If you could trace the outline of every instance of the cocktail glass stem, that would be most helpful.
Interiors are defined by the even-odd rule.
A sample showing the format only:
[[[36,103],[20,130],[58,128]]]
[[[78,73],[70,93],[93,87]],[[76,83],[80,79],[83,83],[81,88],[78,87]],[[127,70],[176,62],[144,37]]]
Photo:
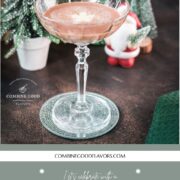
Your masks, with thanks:
[[[77,111],[84,112],[84,111],[88,111],[90,107],[88,106],[91,106],[87,103],[86,98],[86,88],[88,72],[88,65],[86,61],[87,58],[90,54],[90,49],[85,45],[80,45],[75,48],[75,53],[74,53],[78,60],[78,61],[75,67],[76,74],[77,88],[77,99],[74,105],[73,104],[73,109]]]

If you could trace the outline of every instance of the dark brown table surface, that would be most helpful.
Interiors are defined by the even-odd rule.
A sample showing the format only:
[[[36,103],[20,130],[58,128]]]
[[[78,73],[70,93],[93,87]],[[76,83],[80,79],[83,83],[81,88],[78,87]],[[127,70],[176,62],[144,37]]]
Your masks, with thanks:
[[[148,130],[150,126],[156,101],[159,96],[178,89],[178,12],[178,1],[174,0],[163,0],[159,1],[153,0],[153,5],[156,16],[157,23],[159,27],[159,37],[154,40],[154,46],[153,53],[139,56],[135,65],[132,69],[123,69],[119,67],[111,67],[106,62],[106,56],[102,46],[91,46],[91,56],[87,59],[90,67],[88,81],[88,91],[96,92],[108,97],[116,103],[121,110],[121,117],[117,126],[109,133],[101,137],[89,140],[78,141],[74,140],[69,140],[55,136],[42,127],[39,118],[39,111],[43,103],[49,98],[60,93],[72,91],[76,90],[74,67],[77,59],[73,56],[74,45],[51,45],[47,67],[42,70],[34,72],[25,71],[19,67],[17,55],[12,56],[9,60],[2,59],[2,111],[1,126],[2,130],[1,135],[1,143],[24,144],[54,143],[60,144],[64,143],[71,144],[75,143],[88,144],[94,143],[103,144],[109,143],[118,144],[140,144],[144,143]],[[5,97],[9,91],[9,83],[18,78],[28,78],[35,81],[38,85],[38,92],[41,96],[41,98],[26,106],[20,106],[16,105]],[[2,51],[6,50],[7,46],[3,46]]]

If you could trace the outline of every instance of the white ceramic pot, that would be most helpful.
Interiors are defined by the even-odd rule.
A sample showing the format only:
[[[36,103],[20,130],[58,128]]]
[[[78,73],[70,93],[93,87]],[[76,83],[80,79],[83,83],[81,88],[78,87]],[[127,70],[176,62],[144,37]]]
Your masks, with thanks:
[[[23,41],[19,46],[17,49],[17,51],[19,62],[21,67],[26,70],[33,71],[42,69],[46,66],[47,62],[48,55],[50,43],[50,40],[47,38],[41,37],[37,37],[39,38],[32,38],[23,40]]]

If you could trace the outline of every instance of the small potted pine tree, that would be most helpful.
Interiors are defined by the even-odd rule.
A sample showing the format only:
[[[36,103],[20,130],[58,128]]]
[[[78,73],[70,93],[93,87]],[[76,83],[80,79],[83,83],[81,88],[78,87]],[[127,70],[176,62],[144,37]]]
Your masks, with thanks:
[[[49,34],[41,25],[36,16],[34,5],[35,0],[4,0],[3,4],[1,8],[1,26],[0,37],[7,43],[14,39],[14,44],[12,48],[6,53],[5,58],[9,57],[17,50],[18,57],[20,65],[23,69],[32,71],[36,70],[40,70],[46,66],[49,49],[50,43],[51,41],[59,44],[59,39]]]

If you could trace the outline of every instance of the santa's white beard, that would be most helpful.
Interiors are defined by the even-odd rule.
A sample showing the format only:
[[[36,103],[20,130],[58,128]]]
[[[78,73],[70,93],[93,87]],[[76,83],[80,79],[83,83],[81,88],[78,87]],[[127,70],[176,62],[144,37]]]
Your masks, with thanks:
[[[133,17],[128,16],[128,17],[123,25],[114,33],[109,37],[105,39],[115,52],[118,52],[123,51],[127,48],[128,44],[128,38],[131,34],[135,34],[137,31],[136,22]]]

